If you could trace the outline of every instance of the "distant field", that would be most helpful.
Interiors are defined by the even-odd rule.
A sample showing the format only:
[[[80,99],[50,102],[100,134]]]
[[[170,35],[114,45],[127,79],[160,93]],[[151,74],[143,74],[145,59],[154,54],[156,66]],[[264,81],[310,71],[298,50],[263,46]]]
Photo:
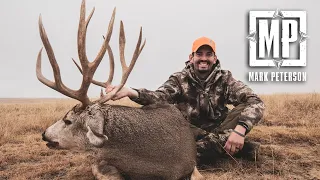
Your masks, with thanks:
[[[40,103],[47,103],[60,101],[64,101],[67,99],[50,98],[32,98],[34,99],[28,98],[0,98],[0,103],[3,104],[23,104]]]
[[[236,162],[230,158],[219,160],[216,164],[201,171],[208,179],[315,179],[320,179],[320,94],[279,94],[277,95],[266,95],[262,96],[267,106],[264,118],[260,124],[253,129],[249,136],[250,139],[261,142],[260,160],[255,162],[250,162],[238,158]],[[26,179],[78,179],[76,180],[95,179],[92,175],[90,165],[92,158],[89,153],[83,153],[64,150],[52,150],[47,148],[45,144],[41,139],[41,134],[44,130],[61,117],[78,102],[74,100],[64,99],[0,99],[0,180],[13,179],[17,180]],[[124,99],[113,103],[122,105],[138,107],[140,106],[127,99]]]

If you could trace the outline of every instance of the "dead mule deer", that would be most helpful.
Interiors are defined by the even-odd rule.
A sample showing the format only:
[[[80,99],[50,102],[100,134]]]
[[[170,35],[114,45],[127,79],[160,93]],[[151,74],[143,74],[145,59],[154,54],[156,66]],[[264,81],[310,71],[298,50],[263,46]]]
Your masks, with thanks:
[[[125,38],[123,25],[122,21],[120,28],[120,58],[123,70],[123,74],[121,82],[117,89],[95,101],[90,101],[87,92],[91,83],[99,85],[105,88],[112,83],[114,68],[114,57],[109,43],[112,33],[115,16],[115,9],[114,11],[102,46],[96,58],[91,62],[88,61],[86,54],[86,37],[87,27],[93,14],[94,10],[90,13],[88,19],[85,19],[85,0],[83,0],[81,7],[80,18],[78,33],[78,54],[80,62],[83,79],[79,90],[73,90],[64,85],[61,78],[59,67],[56,61],[54,53],[47,36],[40,15],[39,22],[39,27],[41,38],[45,48],[54,73],[54,81],[50,81],[44,77],[41,71],[41,49],[38,55],[36,70],[37,78],[45,85],[71,98],[79,100],[81,103],[72,108],[63,118],[47,128],[43,134],[43,140],[47,141],[48,148],[65,149],[74,149],[91,150],[100,154],[97,157],[97,163],[92,166],[92,172],[97,179],[123,179],[127,177],[131,179],[162,179],[175,180],[190,176],[192,173],[192,179],[197,179],[201,176],[195,167],[196,159],[196,152],[194,139],[188,124],[179,111],[172,105],[152,105],[139,108],[116,106],[105,104],[105,102],[111,99],[124,85],[131,71],[143,48],[145,43],[141,45],[142,33],[141,28],[137,45],[129,67],[127,67],[124,57]],[[111,67],[108,81],[104,83],[93,80],[93,76],[107,49],[108,51]]]

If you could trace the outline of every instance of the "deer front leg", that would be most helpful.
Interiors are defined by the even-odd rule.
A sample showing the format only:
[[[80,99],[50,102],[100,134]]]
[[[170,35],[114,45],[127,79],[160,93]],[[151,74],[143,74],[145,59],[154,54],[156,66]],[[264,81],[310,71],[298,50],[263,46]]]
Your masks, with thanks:
[[[196,166],[195,166],[194,170],[191,176],[191,180],[205,180],[205,178],[201,175]]]
[[[92,172],[94,176],[97,180],[124,180],[124,179],[121,174],[117,169],[116,167],[108,165],[105,161],[101,161],[100,163],[96,163],[92,165]]]

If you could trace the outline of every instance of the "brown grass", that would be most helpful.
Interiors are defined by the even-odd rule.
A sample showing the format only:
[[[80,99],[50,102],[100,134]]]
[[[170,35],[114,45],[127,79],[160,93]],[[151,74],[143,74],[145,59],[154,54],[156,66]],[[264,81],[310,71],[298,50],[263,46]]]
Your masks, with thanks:
[[[261,142],[260,160],[255,162],[237,159],[238,164],[234,162],[231,158],[220,160],[213,166],[211,166],[202,171],[207,179],[320,179],[320,94],[287,94],[263,95],[262,97],[267,106],[264,118],[260,124],[253,129],[249,136],[253,140]],[[47,148],[41,138],[41,133],[49,126],[58,119],[62,117],[67,111],[77,103],[78,101],[62,99],[0,99],[0,180],[11,179],[94,179],[91,173],[90,166],[92,156],[88,153],[63,150],[52,150]],[[112,103],[138,107],[138,105],[126,99]]]

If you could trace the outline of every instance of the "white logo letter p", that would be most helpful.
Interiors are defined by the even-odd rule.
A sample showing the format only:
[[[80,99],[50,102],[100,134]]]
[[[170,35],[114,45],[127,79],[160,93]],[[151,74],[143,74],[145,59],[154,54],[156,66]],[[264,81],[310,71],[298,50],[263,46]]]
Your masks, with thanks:
[[[285,58],[289,58],[290,55],[289,50],[289,43],[291,42],[295,42],[297,39],[298,32],[297,21],[293,20],[283,20],[282,23],[282,57]],[[291,32],[290,29],[290,24],[291,26]],[[291,33],[291,38],[290,36]]]

